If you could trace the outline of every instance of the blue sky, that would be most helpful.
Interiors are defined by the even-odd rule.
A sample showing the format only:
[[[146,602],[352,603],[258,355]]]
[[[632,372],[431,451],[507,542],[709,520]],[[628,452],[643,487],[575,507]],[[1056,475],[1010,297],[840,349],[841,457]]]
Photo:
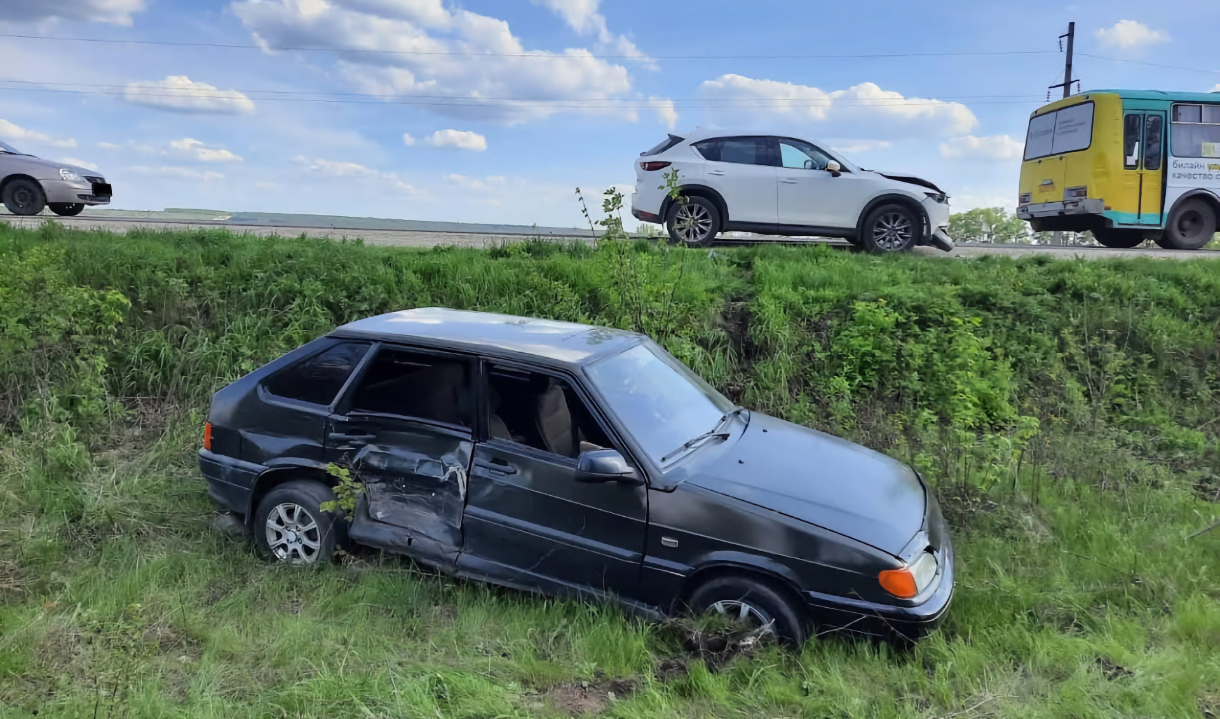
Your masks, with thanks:
[[[259,45],[262,49],[100,43],[0,37],[0,138],[33,154],[100,168],[116,188],[115,207],[141,209],[180,207],[569,226],[582,222],[572,190],[579,185],[588,194],[634,182],[633,159],[666,135],[700,125],[772,129],[828,142],[865,167],[919,173],[949,190],[955,210],[1014,203],[1027,115],[1046,101],[1047,86],[1063,79],[1057,37],[1072,19],[1078,24],[1076,73],[1085,88],[1114,87],[1199,91],[1220,88],[1220,51],[1214,43],[1220,5],[1212,0],[1165,2],[900,2],[504,0],[0,0],[0,34],[231,45]],[[1011,52],[1031,54],[916,56],[921,53]],[[793,55],[881,55],[906,57],[798,58]]]

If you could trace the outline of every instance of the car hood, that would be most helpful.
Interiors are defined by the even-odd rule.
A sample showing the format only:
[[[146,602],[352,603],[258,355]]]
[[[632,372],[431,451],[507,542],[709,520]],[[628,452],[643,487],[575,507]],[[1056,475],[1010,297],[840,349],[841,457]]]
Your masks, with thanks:
[[[69,169],[81,175],[99,176],[103,173],[97,171],[67,163],[49,160],[31,155],[22,155],[2,154],[0,160],[9,165],[20,167],[20,171],[27,172],[38,172],[37,179],[59,179],[59,169]]]
[[[943,190],[931,182],[914,176],[876,171],[871,171],[877,174],[891,180],[924,187],[933,191],[944,194]]]
[[[814,524],[897,555],[922,527],[926,506],[925,490],[918,476],[908,467],[884,455],[842,439],[758,413],[751,413],[748,428],[716,461],[691,473],[688,483]]]

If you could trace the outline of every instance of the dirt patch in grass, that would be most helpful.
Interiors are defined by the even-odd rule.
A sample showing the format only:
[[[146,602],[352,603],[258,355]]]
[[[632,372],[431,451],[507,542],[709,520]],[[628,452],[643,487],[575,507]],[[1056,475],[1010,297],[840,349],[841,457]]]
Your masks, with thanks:
[[[707,622],[697,619],[684,618],[666,622],[663,630],[673,639],[680,643],[690,659],[703,661],[710,671],[717,671],[738,657],[752,657],[771,640],[746,626],[734,624],[725,625],[715,622]],[[686,673],[686,662],[680,659],[668,660],[681,663],[667,667],[672,672]]]
[[[681,658],[671,658],[657,662],[654,672],[654,677],[659,681],[663,683],[669,683],[686,677],[689,673],[689,667],[687,661]]]
[[[543,697],[556,711],[573,717],[599,714],[606,710],[613,701],[629,696],[640,687],[635,679],[620,679],[608,680],[602,679],[592,682],[583,682],[563,684],[552,688],[544,693]]]
[[[1110,659],[1106,657],[1099,657],[1095,662],[1102,672],[1105,677],[1110,680],[1116,680],[1132,676],[1132,672],[1124,667],[1114,662]]]

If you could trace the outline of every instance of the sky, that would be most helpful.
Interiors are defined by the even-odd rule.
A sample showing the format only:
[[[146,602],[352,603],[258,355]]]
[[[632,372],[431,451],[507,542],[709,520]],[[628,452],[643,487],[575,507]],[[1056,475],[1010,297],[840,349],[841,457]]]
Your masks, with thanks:
[[[1214,0],[1059,2],[909,2],[786,0],[263,0],[0,0],[0,139],[28,153],[98,170],[115,186],[115,208],[157,210],[170,207],[572,227],[584,223],[574,189],[580,187],[598,216],[602,191],[616,185],[630,195],[637,155],[665,138],[701,126],[781,132],[829,144],[865,168],[917,173],[948,190],[954,212],[988,205],[1013,209],[1027,119],[1064,75],[1059,36],[1077,22],[1075,74],[1084,89],[1129,88],[1194,91],[1220,90],[1220,48],[1214,41],[1220,7]]]

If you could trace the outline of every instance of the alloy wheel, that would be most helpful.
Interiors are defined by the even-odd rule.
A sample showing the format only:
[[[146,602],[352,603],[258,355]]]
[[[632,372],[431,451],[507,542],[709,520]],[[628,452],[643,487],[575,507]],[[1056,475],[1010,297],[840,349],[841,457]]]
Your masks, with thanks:
[[[294,503],[282,503],[273,508],[269,514],[265,524],[267,544],[276,559],[293,564],[307,564],[316,562],[321,544],[321,534],[316,520],[306,509]]]
[[[713,222],[710,214],[706,208],[698,204],[691,203],[681,206],[676,213],[675,222],[675,229],[681,240],[689,244],[697,244],[703,242],[711,232]]]
[[[912,221],[905,215],[897,212],[883,214],[874,224],[873,237],[875,245],[880,249],[892,251],[905,248],[911,240],[913,233]]]
[[[737,600],[722,600],[712,604],[709,609],[732,620],[742,623],[750,627],[755,637],[773,640],[777,638],[774,626],[774,620],[770,619],[763,611],[746,602]]]

